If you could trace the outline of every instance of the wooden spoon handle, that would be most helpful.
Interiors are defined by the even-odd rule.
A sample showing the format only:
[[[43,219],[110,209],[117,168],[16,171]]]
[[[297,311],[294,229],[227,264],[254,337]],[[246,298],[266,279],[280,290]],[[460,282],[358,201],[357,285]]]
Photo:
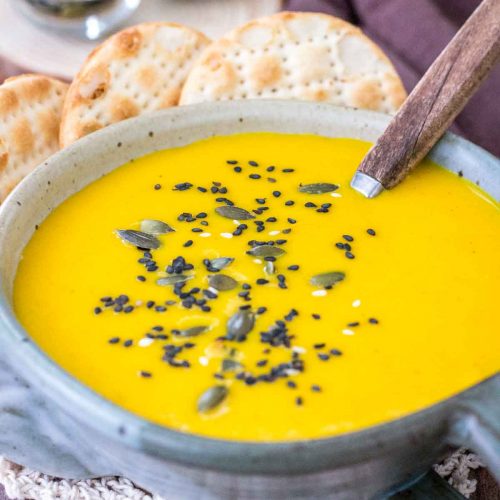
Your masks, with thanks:
[[[374,196],[384,188],[389,189],[399,183],[419,161],[423,158],[442,135],[476,90],[500,57],[500,0],[484,0],[475,11],[431,66],[394,117],[383,134],[368,153],[360,165],[351,185],[368,197]]]

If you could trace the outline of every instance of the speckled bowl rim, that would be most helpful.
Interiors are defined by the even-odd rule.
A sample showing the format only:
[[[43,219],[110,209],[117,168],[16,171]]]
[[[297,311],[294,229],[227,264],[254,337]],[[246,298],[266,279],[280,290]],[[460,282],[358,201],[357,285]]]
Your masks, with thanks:
[[[14,316],[8,297],[10,284],[1,281],[0,286],[0,324],[5,327],[0,333],[0,343],[14,371],[22,363],[21,375],[66,413],[95,432],[122,443],[127,446],[167,460],[210,469],[232,472],[293,474],[299,472],[312,472],[356,462],[362,456],[364,460],[379,454],[381,445],[390,447],[408,439],[411,429],[452,416],[462,401],[476,397],[482,398],[493,389],[498,394],[499,377],[495,376],[455,396],[422,410],[394,420],[357,431],[332,437],[294,441],[266,442],[232,441],[185,433],[152,423],[111,402],[81,383],[55,363],[32,341]],[[224,135],[252,130],[274,130],[286,120],[299,120],[300,116],[312,116],[317,126],[302,130],[300,122],[296,124],[297,133],[327,134],[328,124],[336,121],[352,122],[359,132],[362,127],[375,126],[380,134],[391,117],[368,111],[336,107],[332,105],[296,101],[260,100],[200,104],[169,109],[121,122],[86,137],[53,156],[19,185],[0,208],[0,231],[10,224],[30,201],[30,193],[34,188],[43,189],[58,164],[72,164],[68,169],[75,168],[74,159],[86,151],[119,146],[123,152],[130,148],[129,137],[135,142],[152,140],[146,151],[153,151],[163,147],[153,147],[156,130],[171,128],[166,133],[175,134],[180,124],[199,123],[219,125],[221,120],[227,122],[227,131],[211,135]],[[500,161],[477,146],[452,134],[446,134],[430,155],[431,159],[445,165],[458,155],[476,163],[491,195],[498,199],[500,195]],[[267,125],[259,128],[260,121],[265,121]],[[464,170],[464,176],[471,177],[471,173]],[[188,143],[198,139],[196,134]]]

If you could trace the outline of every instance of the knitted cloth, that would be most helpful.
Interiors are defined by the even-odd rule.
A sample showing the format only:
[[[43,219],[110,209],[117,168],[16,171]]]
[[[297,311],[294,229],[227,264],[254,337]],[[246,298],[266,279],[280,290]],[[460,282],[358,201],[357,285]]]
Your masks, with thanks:
[[[129,480],[124,478],[108,477],[96,479],[75,481],[61,480],[21,467],[0,457],[0,482],[4,487],[9,498],[17,500],[53,500],[57,499],[72,500],[166,500],[161,497],[152,495],[137,487]],[[482,466],[479,458],[474,454],[462,449],[456,452],[440,464],[435,466],[436,472],[442,477],[447,478],[449,483],[463,495],[467,498],[476,490],[476,480],[469,478],[470,471]]]

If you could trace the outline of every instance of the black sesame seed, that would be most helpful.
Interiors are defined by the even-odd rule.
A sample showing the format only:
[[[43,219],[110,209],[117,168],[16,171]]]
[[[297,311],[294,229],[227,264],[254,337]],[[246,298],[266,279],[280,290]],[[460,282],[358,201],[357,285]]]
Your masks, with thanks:
[[[323,361],[328,361],[329,359],[329,355],[324,353],[318,353],[318,358]]]
[[[278,181],[275,178],[269,177],[267,178],[268,182],[272,183],[276,183]]]
[[[340,242],[336,242],[338,243],[335,243],[335,246],[338,248],[343,250],[344,248],[344,243]]]
[[[236,160],[227,160],[226,163],[230,165],[235,165],[239,162]]]
[[[130,305],[128,306],[126,306],[123,310],[124,313],[131,313],[134,309],[134,307]]]
[[[266,170],[267,172],[271,172],[275,170],[275,166],[270,166],[266,168]]]
[[[288,242],[287,241],[286,239],[285,239],[279,239],[274,242],[278,245],[282,245]]]
[[[203,231],[203,229],[195,227],[196,228],[192,228],[191,231],[195,233],[202,233]]]
[[[251,179],[260,179],[261,177],[261,175],[257,174],[250,174],[249,177]]]
[[[260,307],[256,310],[257,315],[258,314],[262,314],[266,312],[267,310],[267,308],[263,306],[262,306]]]
[[[133,340],[129,339],[125,341],[123,345],[125,346],[123,347],[129,347],[133,345]]]
[[[347,251],[346,250],[345,255],[348,259],[353,259],[355,258],[354,254],[350,253],[352,252]]]
[[[146,277],[142,275],[138,275],[136,278],[137,280],[142,282],[146,281]]]
[[[297,220],[292,218],[288,218],[287,220],[290,224],[294,224],[298,221]]]
[[[262,278],[260,278],[256,280],[256,283],[259,285],[264,285],[269,283],[269,280]]]
[[[354,241],[354,239],[351,235],[346,234],[344,235],[341,236],[347,241],[350,242]]]
[[[289,265],[287,269],[291,271],[295,271],[299,270],[300,266],[298,265]]]
[[[351,322],[346,325],[349,327],[354,327],[359,326],[360,323],[358,322]]]
[[[179,183],[174,186],[174,190],[183,191],[190,189],[190,188],[194,185],[188,182],[182,182],[184,183]]]
[[[274,191],[272,192],[273,196],[277,198],[281,196],[282,193],[279,191]]]
[[[292,206],[296,203],[292,200],[287,200],[285,203],[286,206]]]
[[[95,307],[94,310],[94,312],[96,315],[101,313],[102,311],[103,310],[99,307]]]
[[[242,172],[242,167],[238,166],[235,166],[233,170],[238,173]]]
[[[321,392],[321,387],[319,385],[313,384],[311,387],[311,391],[316,392]]]
[[[371,228],[370,228],[366,230],[367,233],[372,236],[375,236],[376,234],[375,230]]]
[[[151,308],[155,305],[155,302],[153,301],[149,301],[146,303],[146,307],[150,309]]]
[[[267,359],[261,359],[263,360],[259,360],[256,364],[256,366],[261,367],[263,367],[267,365],[268,361]]]
[[[258,165],[259,164],[255,161],[251,160],[252,161],[248,161],[248,163],[250,166],[257,167]]]
[[[160,185],[162,184],[155,184],[154,187],[155,190],[160,190],[162,186]]]
[[[339,350],[337,349],[331,349],[330,352],[331,355],[336,356],[341,356],[342,354],[343,353]]]
[[[187,240],[183,245],[183,247],[189,247],[193,245],[193,240]]]
[[[207,189],[203,187],[199,186],[198,185],[197,190],[203,193],[206,193],[207,191]]]
[[[266,222],[277,222],[277,218],[275,217],[268,217],[266,220]]]
[[[317,320],[321,319],[321,316],[318,314],[317,313],[313,313],[312,316],[313,319]]]
[[[146,378],[150,378],[152,377],[152,373],[150,372],[141,370],[139,373],[141,377]]]
[[[309,208],[315,208],[318,206],[315,203],[311,202],[306,202],[304,205],[304,207]]]
[[[347,251],[351,251],[352,249],[351,245],[349,243],[345,243],[343,247],[343,249]]]
[[[108,340],[108,342],[111,344],[118,344],[116,343],[120,342],[120,338],[118,337],[113,337]]]
[[[314,349],[322,349],[327,345],[324,343],[318,343],[313,345]]]
[[[369,320],[368,320],[370,324],[377,324],[380,322],[375,318],[369,318]]]
[[[295,400],[296,405],[298,406],[302,406],[303,404],[303,398],[301,397],[297,397]]]
[[[198,219],[202,219],[207,217],[207,213],[203,212],[201,212],[196,215],[197,220]]]
[[[282,172],[285,173],[290,173],[294,172],[294,169],[290,168],[289,168],[282,169]]]

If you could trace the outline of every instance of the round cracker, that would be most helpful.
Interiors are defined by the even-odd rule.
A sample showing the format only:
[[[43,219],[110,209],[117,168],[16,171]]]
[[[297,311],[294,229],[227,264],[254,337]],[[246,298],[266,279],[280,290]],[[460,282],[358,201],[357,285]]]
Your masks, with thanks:
[[[59,149],[58,139],[61,116],[64,99],[68,85],[60,81],[42,75],[32,74],[26,74],[7,79],[0,87],[0,203],[4,200],[7,195],[23,177]]]
[[[209,42],[208,38],[198,31],[173,23],[157,22],[140,24],[120,31],[105,41],[90,54],[70,87],[64,106],[60,137],[61,147],[65,147],[79,138],[108,125],[147,112],[177,105],[181,89],[194,61]]]
[[[328,101],[338,105],[356,107],[391,113],[396,111],[406,97],[406,92],[399,77],[391,63],[379,47],[354,26],[340,19],[324,14],[284,12],[252,21],[237,28],[207,47],[191,71],[182,91],[180,104],[188,104],[206,101],[254,98],[289,98],[318,101]]]

